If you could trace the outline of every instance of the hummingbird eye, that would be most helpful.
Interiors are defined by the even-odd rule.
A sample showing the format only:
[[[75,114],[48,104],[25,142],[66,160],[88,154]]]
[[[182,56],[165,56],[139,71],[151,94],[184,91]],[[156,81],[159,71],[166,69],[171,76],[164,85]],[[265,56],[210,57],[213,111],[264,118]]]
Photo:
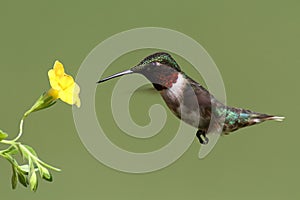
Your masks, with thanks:
[[[153,67],[160,65],[159,64],[158,62],[152,62],[150,63],[152,68]]]
[[[160,66],[162,64],[158,62],[153,63],[156,65],[154,66]]]
[[[150,65],[153,70],[154,67],[158,67],[162,65],[160,62],[151,62],[150,64],[152,65]]]

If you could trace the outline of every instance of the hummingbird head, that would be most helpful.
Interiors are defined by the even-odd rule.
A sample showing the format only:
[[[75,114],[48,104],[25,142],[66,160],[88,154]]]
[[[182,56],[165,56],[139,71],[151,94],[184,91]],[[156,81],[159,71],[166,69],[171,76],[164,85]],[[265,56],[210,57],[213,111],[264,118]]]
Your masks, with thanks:
[[[142,60],[137,66],[146,66],[150,64],[157,63],[159,63],[161,65],[165,65],[170,67],[174,69],[179,72],[181,71],[180,67],[179,66],[175,60],[171,57],[171,55],[165,52],[157,52],[157,53],[150,55]]]
[[[150,82],[152,82],[153,86],[158,90],[166,89],[172,87],[172,83],[176,83],[178,75],[181,71],[180,67],[179,66],[173,58],[167,53],[163,52],[160,52],[153,54],[145,58],[137,65],[128,70],[121,72],[100,80],[96,83],[99,83],[121,76],[128,74],[137,73],[144,75]]]

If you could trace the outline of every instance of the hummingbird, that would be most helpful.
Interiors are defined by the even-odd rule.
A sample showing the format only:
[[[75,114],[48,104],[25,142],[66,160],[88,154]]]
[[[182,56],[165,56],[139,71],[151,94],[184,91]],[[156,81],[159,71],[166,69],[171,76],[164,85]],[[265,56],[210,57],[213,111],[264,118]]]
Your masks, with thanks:
[[[183,72],[177,62],[173,59],[171,55],[165,52],[159,52],[148,56],[135,66],[127,70],[120,72],[98,81],[97,83],[101,83],[111,79],[125,75],[136,73],[145,76],[152,84],[154,88],[158,91],[168,107],[175,116],[197,129],[196,136],[201,144],[208,144],[209,140],[207,136],[210,125],[214,126],[222,135],[226,135],[239,129],[240,128],[258,124],[269,120],[282,121],[284,117],[260,113],[241,108],[232,107],[225,105],[214,97],[210,92]]]

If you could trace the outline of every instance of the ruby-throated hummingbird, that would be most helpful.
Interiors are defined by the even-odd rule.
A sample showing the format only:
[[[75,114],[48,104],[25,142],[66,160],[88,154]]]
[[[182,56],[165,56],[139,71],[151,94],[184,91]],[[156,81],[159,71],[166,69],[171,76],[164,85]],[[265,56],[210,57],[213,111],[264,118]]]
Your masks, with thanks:
[[[206,136],[210,125],[214,126],[219,129],[222,134],[228,134],[240,128],[260,123],[269,120],[281,121],[285,118],[272,115],[264,114],[251,111],[240,108],[230,107],[225,105],[219,101],[202,86],[184,73],[180,68],[176,61],[167,53],[163,52],[159,52],[151,55],[142,60],[139,64],[130,69],[113,75],[98,81],[97,84],[108,80],[114,78],[128,74],[136,73],[144,75],[153,85],[156,90],[160,93],[163,99],[169,108],[178,118],[195,127],[198,129],[196,135],[201,144],[208,144],[208,139]]]

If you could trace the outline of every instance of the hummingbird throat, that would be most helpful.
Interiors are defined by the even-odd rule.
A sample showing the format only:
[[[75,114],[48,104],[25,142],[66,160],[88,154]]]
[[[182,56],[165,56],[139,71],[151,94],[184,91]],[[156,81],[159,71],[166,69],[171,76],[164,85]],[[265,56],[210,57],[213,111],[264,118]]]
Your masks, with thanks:
[[[157,83],[158,82],[164,87],[169,89],[172,88],[173,84],[175,84],[177,82],[178,78],[178,74],[180,73],[177,72],[173,72],[175,73],[165,74],[163,73],[159,74]]]

